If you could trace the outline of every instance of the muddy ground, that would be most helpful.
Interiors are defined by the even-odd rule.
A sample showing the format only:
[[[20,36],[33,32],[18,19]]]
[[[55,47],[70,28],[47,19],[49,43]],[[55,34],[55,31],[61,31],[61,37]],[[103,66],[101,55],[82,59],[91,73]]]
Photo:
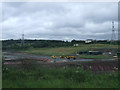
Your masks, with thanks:
[[[100,71],[111,72],[112,71],[116,71],[119,69],[116,70],[117,67],[118,69],[119,64],[118,66],[118,61],[101,61],[103,62],[99,61],[94,61],[90,62],[92,61],[89,61],[85,62],[58,62],[50,63],[46,62],[48,63],[45,62],[33,64],[34,63],[24,64],[13,64],[15,65],[10,64],[4,66],[11,67],[19,69],[23,68],[24,69],[29,70],[37,68],[43,68],[43,67],[51,69],[49,68],[64,68],[65,69],[69,67],[83,68],[85,70],[90,70],[95,72],[98,71],[96,72]]]
[[[82,67],[84,69],[91,69],[93,71],[112,71],[116,69],[117,71],[116,67],[117,69],[119,65],[120,67],[120,65],[117,64],[119,64],[118,59],[81,59],[77,58],[76,60],[71,59],[71,60],[66,59],[62,59],[58,58],[57,59],[53,59],[49,56],[34,55],[30,54],[23,53],[11,52],[3,52],[3,57],[4,55],[5,59],[9,59],[10,62],[13,59],[17,59],[15,60],[22,58],[28,58],[28,57],[35,61],[35,62],[29,62],[31,63],[25,62],[27,63],[11,64],[5,64],[5,66],[10,67],[8,66],[13,67],[15,67],[20,69],[21,68],[30,69],[42,67],[53,68],[60,68],[75,67],[79,68]],[[45,62],[41,61],[37,61],[34,59],[38,58],[36,59],[40,58],[49,59],[52,61]],[[30,59],[28,60],[30,61]]]
[[[58,56],[57,59],[50,58],[52,57],[50,56],[40,55],[36,55],[24,53],[15,52],[7,51],[3,51],[3,58],[4,56],[6,60],[14,60],[12,59],[16,60],[14,59],[18,60],[23,58],[27,58],[31,59],[29,58],[37,60],[35,59],[48,59],[52,61],[50,62],[55,62],[53,61],[60,62],[75,62],[88,61],[97,61],[95,60],[104,61],[113,61],[117,60],[117,58],[115,59],[83,59],[85,58],[82,59],[77,57],[74,61],[74,59],[69,59],[69,60],[65,58],[60,59]]]

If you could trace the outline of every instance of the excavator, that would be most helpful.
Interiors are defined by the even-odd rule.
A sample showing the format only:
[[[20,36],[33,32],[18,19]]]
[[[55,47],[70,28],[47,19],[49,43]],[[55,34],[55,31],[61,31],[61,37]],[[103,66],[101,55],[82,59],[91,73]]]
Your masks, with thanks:
[[[60,59],[64,58],[63,54],[61,57],[60,55]]]
[[[64,58],[71,59],[76,59],[76,56],[60,56],[60,59]]]
[[[55,56],[54,56],[50,56],[54,59],[58,58]]]
[[[59,56],[61,60],[62,59],[64,58],[69,59],[76,59],[76,56],[65,56],[61,55],[63,56]],[[54,56],[50,56],[54,59],[58,58],[55,56]]]
[[[67,56],[64,58],[71,59],[76,59],[76,56]]]

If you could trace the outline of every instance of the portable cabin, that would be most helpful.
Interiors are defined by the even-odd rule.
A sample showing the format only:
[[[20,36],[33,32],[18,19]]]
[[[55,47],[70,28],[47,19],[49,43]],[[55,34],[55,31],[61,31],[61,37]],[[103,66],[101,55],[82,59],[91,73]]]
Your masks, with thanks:
[[[85,43],[90,43],[94,40],[90,39],[87,39],[86,41],[85,39]]]
[[[88,55],[99,55],[103,54],[103,52],[97,51],[90,51],[89,50]]]
[[[120,52],[118,52],[117,55],[120,56]]]
[[[87,54],[87,51],[83,51],[85,52],[79,52],[79,54]]]

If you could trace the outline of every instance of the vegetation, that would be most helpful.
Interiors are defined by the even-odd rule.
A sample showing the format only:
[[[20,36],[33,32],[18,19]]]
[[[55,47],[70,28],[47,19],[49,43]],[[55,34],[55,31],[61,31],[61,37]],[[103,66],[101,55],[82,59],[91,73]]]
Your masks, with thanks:
[[[23,49],[34,48],[38,48],[51,47],[55,47],[68,46],[72,46],[73,44],[69,42],[60,41],[56,40],[26,40],[24,41],[24,45],[21,44],[21,40],[7,40],[3,41],[3,47],[2,48],[6,50],[7,49],[18,49],[16,50]]]
[[[92,44],[85,44],[85,42],[83,41],[79,41],[73,40],[70,42],[66,41],[54,40],[25,40],[24,43],[25,41],[24,46],[22,43],[21,45],[21,40],[6,40],[4,41],[3,42],[3,50],[12,50],[10,49],[17,51],[25,53],[40,55],[47,55],[52,56],[52,55],[56,56],[67,55],[74,55],[78,52],[84,51],[95,50],[101,51],[103,52],[107,51],[107,52],[111,51],[110,52],[116,53],[118,49],[118,45],[110,44],[110,42],[108,41],[103,40],[101,41],[94,41],[90,43]],[[106,59],[113,58],[113,56],[107,55],[101,57],[100,55],[95,55],[97,56],[91,55],[82,55],[78,57],[81,58],[94,58],[99,59],[103,58]],[[72,46],[77,43],[78,44],[80,44],[76,47]]]
[[[80,57],[78,58],[90,59],[112,59],[114,57],[107,55],[102,56],[104,55],[81,55],[77,57]]]
[[[38,68],[28,71],[30,70],[22,69],[22,68],[18,70],[19,69],[11,68],[9,67],[8,69],[4,69],[3,72],[2,79],[3,77],[3,88],[117,88],[119,87],[118,74],[117,72],[113,72],[107,73],[104,72],[100,73],[95,73],[88,70],[84,70],[81,68],[70,67],[68,68]]]
[[[82,44],[77,47],[72,46],[70,47],[63,47],[49,48],[34,48],[22,50],[20,50],[21,52],[33,54],[42,55],[53,55],[57,56],[64,55],[72,55],[77,53],[78,52],[83,51],[96,50],[100,50],[104,52],[105,51],[109,51],[113,52],[117,51],[117,47],[119,47],[117,45],[113,45],[99,44],[84,44],[86,45]],[[88,56],[92,57],[89,55],[83,55],[79,57],[87,57],[85,56],[90,57]],[[111,56],[102,56],[108,58],[110,57],[111,59]],[[93,57],[97,57],[97,56],[91,56]],[[101,56],[98,56],[98,58],[99,57]]]
[[[74,45],[75,44],[80,44],[78,45],[82,44],[85,45],[85,41],[79,40],[72,40],[71,42],[58,40],[24,40],[24,44],[25,45],[21,44],[21,38],[20,40],[16,40],[10,39],[12,40],[6,40],[2,41],[3,47],[2,48],[6,50],[7,49],[15,49],[19,50],[20,49],[21,50],[22,49],[37,48],[47,48],[62,47],[70,47]],[[110,43],[110,41],[104,40],[99,40],[97,41],[95,40],[90,43],[91,44],[104,44],[109,45]],[[116,41],[114,42],[116,43],[112,43],[112,45],[116,45],[120,42]]]

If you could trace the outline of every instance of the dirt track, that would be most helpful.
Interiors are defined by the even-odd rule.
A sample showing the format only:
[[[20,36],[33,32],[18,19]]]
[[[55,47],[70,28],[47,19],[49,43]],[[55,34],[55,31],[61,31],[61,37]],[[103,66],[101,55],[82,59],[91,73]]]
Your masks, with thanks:
[[[4,55],[5,59],[9,60],[13,60],[14,59],[19,60],[23,58],[26,58],[24,59],[29,58],[30,60],[30,58],[35,60],[40,59],[48,59],[52,61],[50,61],[51,63],[55,61],[58,62],[76,62],[89,61],[97,61],[95,60],[99,61],[97,60],[102,61],[115,61],[115,59],[86,59],[76,58],[75,60],[73,59],[69,59],[71,60],[65,59],[66,58],[60,59],[58,56],[57,59],[54,59],[49,56],[37,55],[28,54],[24,53],[12,52],[6,51],[8,52],[3,52],[3,57]]]
[[[11,61],[12,59],[21,60],[20,58],[22,57],[23,58],[28,58],[28,57],[35,61],[33,64],[33,62],[31,63],[27,63],[29,62],[22,64],[24,63],[15,64],[17,63],[11,64],[7,64],[8,68],[10,65],[10,67],[14,67],[14,66],[18,68],[22,68],[21,67],[30,69],[38,67],[42,67],[55,68],[53,67],[58,68],[62,68],[60,67],[64,68],[71,67],[73,66],[74,67],[78,67],[78,68],[82,66],[85,69],[90,69],[90,67],[92,67],[91,70],[94,71],[110,71],[114,70],[115,67],[118,67],[118,62],[117,58],[116,60],[112,59],[114,60],[108,59],[102,59],[104,60],[100,59],[78,59],[78,58],[75,60],[71,59],[73,60],[62,59],[58,58],[57,59],[53,59],[49,56],[46,56],[34,55],[22,53],[10,52],[3,52],[3,56],[10,60]],[[38,60],[38,58],[51,59],[51,61],[49,62],[37,61],[37,63],[35,59],[37,58]],[[27,61],[31,61],[29,60],[31,59],[27,60]]]

